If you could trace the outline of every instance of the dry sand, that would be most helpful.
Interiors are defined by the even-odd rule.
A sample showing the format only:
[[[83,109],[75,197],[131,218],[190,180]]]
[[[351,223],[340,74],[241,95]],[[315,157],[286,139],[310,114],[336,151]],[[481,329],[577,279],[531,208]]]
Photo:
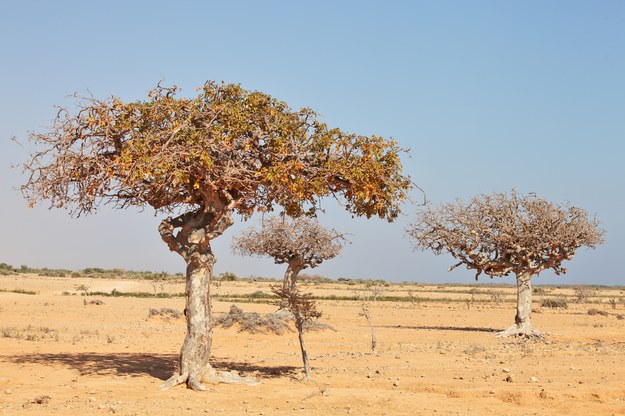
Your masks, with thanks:
[[[547,334],[544,340],[498,339],[493,334],[512,323],[514,315],[514,288],[504,289],[507,301],[498,305],[488,300],[488,295],[476,295],[472,304],[466,287],[426,286],[384,288],[384,294],[406,296],[409,288],[421,297],[448,298],[453,301],[405,302],[379,302],[371,307],[377,330],[379,353],[370,353],[370,333],[357,301],[321,301],[322,321],[337,329],[307,333],[307,342],[312,365],[313,381],[304,381],[296,333],[277,335],[239,333],[236,328],[214,330],[214,366],[258,377],[258,386],[212,384],[209,392],[197,393],[180,386],[164,392],[157,387],[171,374],[185,331],[185,320],[147,316],[151,308],[183,309],[183,298],[159,299],[79,296],[76,286],[87,285],[90,291],[160,291],[174,293],[184,291],[181,283],[157,286],[147,281],[111,279],[55,278],[22,275],[0,277],[0,415],[199,415],[203,414],[304,415],[625,415],[625,321],[616,316],[625,312],[622,302],[613,310],[606,300],[625,297],[623,290],[604,288],[592,304],[570,304],[568,309],[538,309],[539,296],[535,296],[534,325]],[[216,288],[219,294],[267,291],[267,283],[235,282]],[[352,295],[357,286],[333,284],[315,287],[316,294]],[[244,311],[272,312],[276,307],[266,304],[238,303]],[[232,302],[214,301],[216,313],[226,312]],[[607,312],[608,316],[587,314],[590,307]],[[569,288],[548,295],[571,295]],[[14,293],[18,289],[38,292],[33,294]],[[84,303],[100,298],[105,304]]]

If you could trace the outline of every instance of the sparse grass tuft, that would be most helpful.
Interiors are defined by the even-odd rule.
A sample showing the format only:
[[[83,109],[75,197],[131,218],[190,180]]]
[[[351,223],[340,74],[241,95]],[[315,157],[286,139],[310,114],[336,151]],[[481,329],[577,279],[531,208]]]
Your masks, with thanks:
[[[5,327],[0,329],[0,334],[5,338],[10,338],[31,341],[48,340],[59,341],[59,335],[57,330],[47,327],[37,327],[30,325],[23,329],[19,329],[12,327]]]

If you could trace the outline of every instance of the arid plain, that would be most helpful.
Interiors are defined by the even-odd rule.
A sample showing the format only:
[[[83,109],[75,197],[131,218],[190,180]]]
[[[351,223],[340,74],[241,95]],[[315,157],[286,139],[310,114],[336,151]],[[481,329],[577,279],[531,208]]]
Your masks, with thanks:
[[[312,381],[304,381],[297,334],[289,331],[282,335],[241,333],[236,327],[214,329],[213,362],[217,368],[257,377],[258,385],[210,385],[210,392],[194,392],[180,386],[164,392],[158,386],[171,375],[185,331],[185,319],[149,311],[184,310],[184,298],[177,296],[167,298],[103,296],[108,293],[176,294],[184,291],[183,281],[157,282],[141,279],[46,277],[29,274],[0,276],[0,415],[178,415],[182,414],[331,415],[625,415],[625,291],[621,288],[595,288],[578,304],[574,287],[540,287],[535,288],[533,322],[545,335],[544,339],[495,338],[495,333],[513,323],[515,287],[436,285],[393,285],[380,287],[380,299],[369,304],[378,339],[378,353],[371,353],[371,332],[361,312],[362,302],[354,298],[371,292],[360,283],[346,282],[309,285],[323,312],[321,322],[334,328],[305,334],[312,367]],[[215,314],[226,313],[233,303],[248,312],[268,313],[277,309],[266,300],[250,294],[270,293],[268,282],[236,281],[213,287]],[[545,299],[567,299],[569,308],[545,308]]]

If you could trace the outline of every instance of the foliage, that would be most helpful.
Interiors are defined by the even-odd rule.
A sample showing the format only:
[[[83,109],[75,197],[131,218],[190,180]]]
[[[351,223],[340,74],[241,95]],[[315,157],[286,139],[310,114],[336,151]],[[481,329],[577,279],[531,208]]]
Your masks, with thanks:
[[[407,231],[412,238],[415,248],[424,250],[428,249],[437,254],[447,252],[460,261],[449,270],[463,264],[468,268],[476,270],[476,280],[482,272],[490,276],[506,276],[510,273],[538,274],[545,269],[553,269],[556,274],[565,273],[566,269],[561,265],[563,261],[572,259],[577,249],[583,246],[592,248],[602,243],[604,231],[598,228],[598,221],[589,217],[584,210],[567,204],[556,205],[532,195],[523,195],[513,190],[510,195],[499,193],[475,196],[468,204],[459,201],[424,210],[418,214],[418,221],[412,224]]]
[[[317,309],[315,300],[313,298],[311,293],[302,292],[300,288],[296,285],[278,286],[276,285],[271,287],[272,292],[280,299],[280,308],[288,311],[293,314],[296,325],[304,327],[306,323],[311,322],[322,316],[322,313]]]
[[[199,89],[196,98],[177,98],[178,88],[158,86],[148,94],[148,100],[125,103],[117,97],[101,100],[91,97],[77,97],[75,115],[62,107],[48,131],[30,134],[30,139],[38,148],[23,166],[28,179],[21,189],[31,205],[43,199],[49,200],[52,207],[64,207],[76,216],[94,212],[103,203],[123,208],[129,206],[152,206],[158,213],[209,207],[216,199],[225,200],[240,214],[247,216],[256,211],[272,211],[277,204],[289,215],[313,214],[318,210],[318,199],[326,196],[343,197],[346,209],[356,215],[377,216],[391,220],[398,215],[401,203],[412,186],[411,181],[401,174],[400,149],[396,142],[375,136],[368,137],[345,133],[320,122],[315,111],[305,108],[293,112],[286,104],[260,92],[250,92],[234,84],[220,84],[210,81]]]
[[[303,217],[290,220],[285,218],[272,217],[263,222],[261,230],[250,228],[243,231],[241,235],[233,240],[233,251],[238,254],[247,255],[269,256],[273,258],[277,264],[290,263],[295,260],[303,268],[310,267],[314,268],[326,260],[333,258],[338,255],[346,240],[342,234],[334,230],[324,228],[314,219]]]

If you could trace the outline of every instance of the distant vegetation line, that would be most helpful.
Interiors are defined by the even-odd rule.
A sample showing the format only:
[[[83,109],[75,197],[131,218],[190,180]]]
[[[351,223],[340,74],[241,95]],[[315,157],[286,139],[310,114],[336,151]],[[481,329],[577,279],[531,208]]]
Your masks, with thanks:
[[[6,263],[0,263],[0,275],[34,274],[44,277],[98,278],[117,279],[133,279],[157,281],[184,281],[185,277],[182,273],[176,273],[126,270],[121,268],[107,269],[96,267],[85,268],[80,270],[41,268],[36,268],[25,265],[15,267]],[[450,289],[450,287],[467,287],[465,286],[496,288],[508,288],[515,287],[515,284],[503,283],[494,284],[490,283],[424,283],[416,281],[392,282],[381,279],[339,278],[335,280],[319,275],[300,273],[299,277],[303,283],[318,285],[336,283],[351,285],[363,285],[389,287],[394,286],[416,285],[425,287],[424,292],[467,293],[467,289]],[[226,272],[214,277],[215,281],[279,282],[283,278],[276,278],[257,276],[241,277],[231,272]],[[551,285],[534,285],[535,288],[571,288],[579,286],[594,288],[611,288],[625,290],[625,286],[564,284]],[[470,294],[490,295],[487,289],[482,290],[474,288]],[[420,292],[419,288],[413,291]]]

